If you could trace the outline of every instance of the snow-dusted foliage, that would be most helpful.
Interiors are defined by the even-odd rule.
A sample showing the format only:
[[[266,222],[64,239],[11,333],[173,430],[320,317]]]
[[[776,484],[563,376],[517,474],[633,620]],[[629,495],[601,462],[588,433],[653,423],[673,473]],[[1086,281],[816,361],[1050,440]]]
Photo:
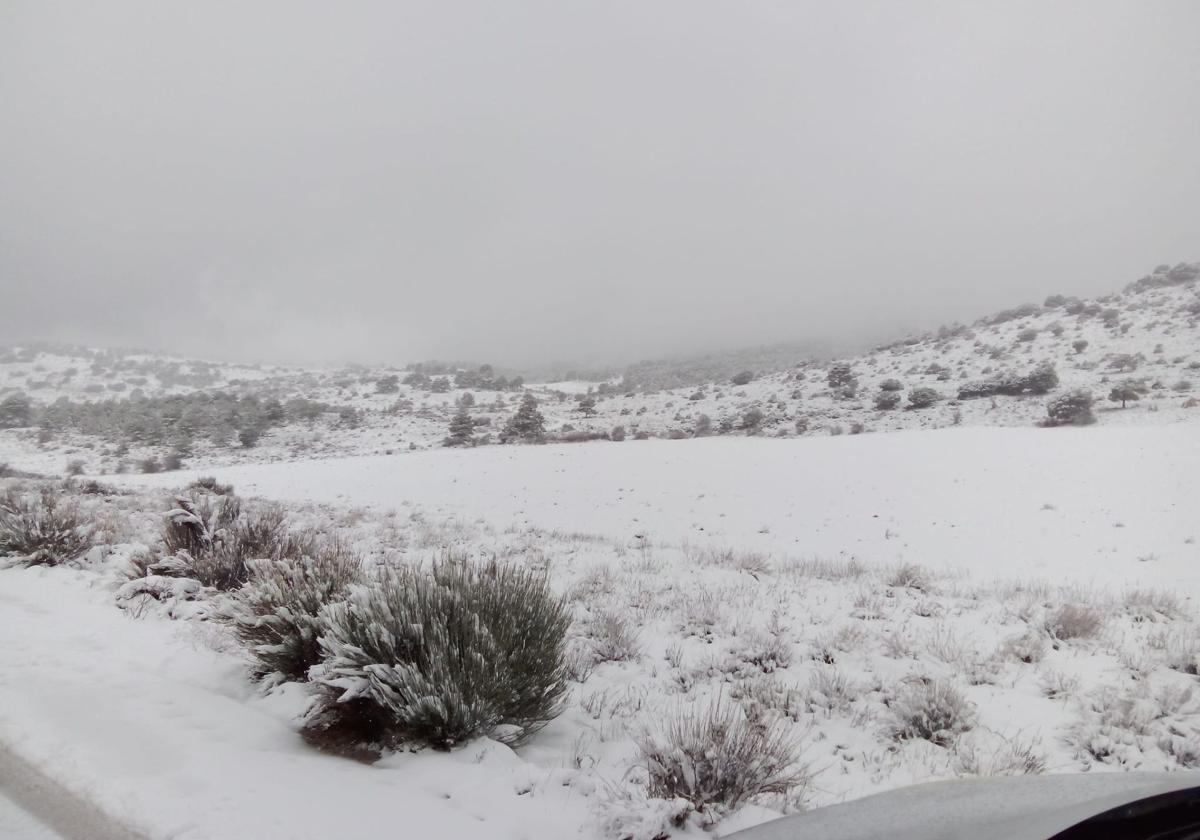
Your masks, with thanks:
[[[909,399],[908,406],[913,409],[921,409],[930,407],[937,403],[941,398],[939,392],[932,387],[921,387],[912,389],[909,393]]]
[[[788,724],[772,718],[749,719],[739,706],[718,698],[705,708],[685,707],[670,715],[660,731],[646,731],[638,740],[640,756],[647,770],[649,795],[654,798],[685,801],[692,811],[712,821],[754,797],[768,794],[786,794],[807,782],[810,774],[800,762],[801,745]]]
[[[1076,389],[1053,399],[1047,405],[1047,425],[1055,426],[1066,425],[1089,425],[1095,422],[1095,417],[1092,410],[1093,400],[1091,392],[1085,389]]]
[[[306,726],[310,737],[321,739],[355,738],[374,744],[422,744],[444,749],[481,734],[509,743],[521,742],[558,714],[567,688],[564,648],[569,619],[564,603],[551,594],[544,576],[519,567],[493,562],[481,565],[451,556],[427,569],[387,569],[376,584],[352,586],[346,600],[328,605],[323,616],[328,626],[320,641],[326,656],[319,679],[324,691]]]
[[[342,599],[350,585],[362,579],[362,561],[338,541],[327,541],[305,556],[280,559],[250,559],[245,562],[250,578],[235,593],[225,611],[225,617],[256,660],[255,675],[269,683],[288,680],[304,680],[310,668],[321,660],[321,649],[318,640],[324,626],[320,616],[324,606]]]
[[[241,500],[231,493],[220,495],[198,491],[175,497],[176,507],[166,513],[162,538],[166,556],[151,568],[162,575],[193,578],[208,586],[223,590],[235,589],[245,583],[249,575],[247,561],[260,558],[293,559],[312,555],[317,548],[312,537],[289,530],[283,507],[269,506],[256,511],[244,512]]]
[[[898,740],[919,738],[944,747],[950,744],[962,733],[971,730],[975,724],[976,716],[974,707],[956,686],[947,681],[922,678],[913,678],[903,687],[891,706],[893,717],[890,729],[892,736]]]
[[[26,565],[57,565],[76,559],[90,547],[90,532],[74,504],[61,498],[58,492],[48,486],[25,493],[11,487],[0,498],[0,556],[19,556]]]
[[[538,409],[538,400],[530,393],[526,393],[517,411],[509,420],[505,427],[503,435],[504,439],[525,442],[538,442],[544,439],[545,433],[545,418]]]

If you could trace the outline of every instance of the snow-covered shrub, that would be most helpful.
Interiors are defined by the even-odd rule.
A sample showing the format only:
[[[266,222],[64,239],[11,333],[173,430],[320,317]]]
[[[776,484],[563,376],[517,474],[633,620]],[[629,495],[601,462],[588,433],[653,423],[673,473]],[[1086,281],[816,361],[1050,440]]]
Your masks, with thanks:
[[[1046,645],[1044,637],[1031,629],[1024,633],[1007,638],[1000,646],[999,655],[1007,660],[1031,664],[1039,662],[1044,658]]]
[[[1165,663],[1170,669],[1192,675],[1200,675],[1200,633],[1190,629],[1164,634],[1160,639],[1154,640],[1155,646],[1162,649]]]
[[[74,560],[87,551],[90,546],[90,532],[75,504],[63,502],[59,494],[48,486],[35,493],[23,493],[13,488],[8,489],[0,499],[0,556],[20,556],[24,564],[54,566]]]
[[[903,563],[895,568],[890,574],[886,581],[887,585],[892,587],[912,589],[919,591],[927,591],[931,589],[930,573],[920,565],[911,563]]]
[[[750,721],[736,704],[722,704],[719,697],[704,710],[682,709],[669,716],[660,732],[644,732],[638,739],[639,754],[648,772],[648,791],[651,797],[668,800],[683,800],[707,821],[713,821],[754,797],[766,794],[785,794],[808,781],[808,771],[799,765],[800,744],[791,731],[791,723],[784,719]]]
[[[1081,718],[1069,729],[1068,736],[1080,754],[1105,763],[1128,765],[1140,763],[1144,750],[1149,744],[1144,738],[1150,737],[1161,741],[1168,736],[1190,731],[1189,721],[1197,711],[1196,696],[1191,686],[1182,686],[1169,682],[1155,684],[1143,680],[1118,686],[1104,685],[1088,693],[1080,704]]]
[[[755,406],[743,413],[739,421],[739,427],[744,430],[751,431],[756,430],[763,424],[765,417],[764,412]]]
[[[1045,622],[1045,630],[1051,638],[1058,641],[1073,639],[1088,639],[1097,635],[1104,623],[1104,617],[1097,608],[1086,605],[1067,603],[1048,615]]]
[[[842,581],[860,578],[867,573],[867,567],[863,562],[854,557],[844,558],[807,557],[790,559],[780,567],[782,572],[798,578],[811,578],[829,581]]]
[[[325,605],[342,599],[349,586],[362,578],[361,560],[338,542],[330,542],[317,548],[309,556],[281,559],[247,559],[249,579],[237,592],[224,613],[235,633],[255,658],[255,675],[269,682],[303,681],[311,667],[321,661],[321,650],[318,639],[323,629],[321,613]]]
[[[974,707],[953,684],[944,681],[924,679],[917,679],[909,682],[890,705],[893,718],[888,732],[895,740],[924,739],[941,746],[948,746],[962,733],[973,729],[976,715]]]
[[[599,826],[605,837],[619,838],[623,840],[662,840],[672,835],[672,829],[684,826],[688,821],[692,812],[691,807],[683,800],[670,801],[649,796],[644,790],[627,786],[623,787],[611,786],[601,790],[596,806],[596,810]]]
[[[1159,737],[1158,746],[1160,750],[1173,758],[1180,767],[1187,769],[1193,769],[1200,768],[1200,737],[1193,735],[1183,735],[1172,733]]]
[[[752,630],[739,637],[730,652],[739,662],[745,663],[765,673],[771,673],[778,669],[787,668],[791,663],[793,656],[793,648],[791,642],[786,639],[781,632],[775,633],[759,630]]]
[[[958,399],[970,399],[1000,395],[1017,396],[1024,394],[1044,395],[1058,386],[1060,380],[1052,362],[1042,362],[1027,374],[1019,375],[1009,373],[999,375],[982,382],[970,383],[961,387],[958,393]]]
[[[836,362],[831,365],[827,374],[827,382],[830,388],[836,391],[840,389],[849,388],[856,388],[857,384],[857,379],[853,370],[850,364],[846,362]]]
[[[874,405],[877,410],[893,410],[899,406],[901,399],[900,394],[895,391],[885,391],[881,390],[876,396],[874,400]]]
[[[202,587],[198,581],[188,578],[167,577],[159,575],[144,575],[128,581],[118,589],[115,598],[118,608],[125,610],[129,615],[137,617],[143,614],[151,601],[164,605],[166,615],[173,618],[180,617],[177,611],[181,602],[195,602],[201,597]]]
[[[597,662],[622,661],[636,660],[640,655],[641,651],[637,628],[631,623],[628,616],[613,610],[608,610],[601,613],[596,620],[589,624],[593,655]]]
[[[794,721],[800,721],[804,715],[810,711],[807,693],[798,687],[781,681],[773,675],[761,675],[733,683],[730,689],[729,696],[740,704],[748,720],[753,723],[774,716],[782,716]]]
[[[306,722],[305,732],[310,741],[332,747],[422,745],[445,749],[481,734],[512,744],[522,741],[559,713],[567,687],[565,644],[569,621],[565,603],[551,594],[545,577],[518,567],[493,562],[481,566],[450,556],[427,570],[408,568],[388,569],[374,585],[352,585],[345,600],[328,605],[322,615],[328,627],[320,640],[325,660],[313,675],[324,688]]]
[[[816,668],[812,673],[804,694],[805,705],[808,711],[821,711],[829,715],[849,709],[851,703],[861,692],[860,688],[851,682],[847,677],[834,667],[826,666]]]
[[[881,382],[879,386],[880,390],[886,392],[897,392],[902,390],[903,386],[901,382],[894,378],[889,378]]]
[[[1045,756],[1035,748],[1036,740],[1027,741],[1019,737],[1008,739],[992,734],[982,737],[966,736],[954,744],[954,770],[958,775],[977,776],[1020,775],[1037,774],[1044,772],[1046,765]]]
[[[1185,611],[1181,598],[1169,589],[1140,588],[1127,591],[1122,599],[1125,610],[1136,622],[1155,622],[1161,620],[1171,620],[1183,616]]]
[[[705,565],[718,566],[748,573],[756,578],[770,573],[772,569],[770,557],[763,553],[748,551],[739,551],[729,548],[719,548],[713,547],[705,550],[700,554],[700,559]]]
[[[175,498],[177,506],[166,514],[162,536],[166,557],[151,568],[159,574],[194,578],[209,586],[222,590],[237,589],[249,576],[247,561],[253,559],[282,559],[309,556],[315,551],[315,539],[310,535],[292,532],[288,529],[285,510],[277,506],[270,506],[256,512],[244,512],[239,498],[231,493],[223,496],[203,492]]]
[[[1056,398],[1047,403],[1047,416],[1046,425],[1050,426],[1073,425],[1088,425],[1095,422],[1095,417],[1092,410],[1093,400],[1091,392],[1085,389],[1077,389]]]
[[[565,663],[566,673],[571,681],[584,684],[594,672],[598,664],[589,644],[579,644],[577,639],[568,649],[565,654]]]
[[[1062,699],[1075,697],[1081,688],[1082,683],[1079,677],[1067,674],[1061,671],[1051,669],[1043,672],[1039,682],[1042,695],[1050,699]]]
[[[176,506],[165,515],[162,537],[165,553],[170,556],[186,553],[194,557],[212,550],[215,540],[232,528],[241,513],[241,503],[237,496],[230,495],[214,497],[204,493],[194,493],[175,497]]]
[[[858,623],[844,625],[837,630],[822,634],[814,638],[811,642],[810,658],[830,665],[837,663],[840,654],[861,649],[867,638],[867,631]]]
[[[912,389],[909,393],[909,408],[914,409],[923,409],[931,406],[941,399],[941,396],[935,389],[927,387],[920,387]]]
[[[196,479],[188,485],[188,489],[200,490],[222,496],[231,495],[234,493],[234,486],[220,483],[214,476],[203,476]]]

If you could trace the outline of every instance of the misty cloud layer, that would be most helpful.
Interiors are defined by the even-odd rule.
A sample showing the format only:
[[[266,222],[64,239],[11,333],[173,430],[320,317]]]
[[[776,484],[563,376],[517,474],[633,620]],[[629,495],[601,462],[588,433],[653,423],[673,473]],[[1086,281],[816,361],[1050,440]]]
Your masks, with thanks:
[[[1200,4],[1190,2],[794,3],[637,2],[169,3],[47,3],[33,0],[0,5],[0,342],[37,338],[155,347],[204,356],[279,361],[401,361],[438,356],[522,363],[545,359],[624,361],[649,355],[810,338],[888,336],[1055,293],[1098,294],[1118,287],[1160,262],[1200,258]]]

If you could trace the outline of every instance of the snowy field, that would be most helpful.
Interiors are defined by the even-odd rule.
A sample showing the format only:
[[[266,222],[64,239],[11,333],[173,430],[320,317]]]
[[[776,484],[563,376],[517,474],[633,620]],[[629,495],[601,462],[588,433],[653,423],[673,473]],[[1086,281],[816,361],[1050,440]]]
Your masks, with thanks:
[[[875,563],[912,562],[947,571],[1022,578],[1047,574],[1084,583],[1159,583],[1200,591],[1200,544],[1185,542],[1200,530],[1200,432],[1194,423],[1157,427],[1029,429],[983,427],[790,440],[731,438],[448,450],[219,469],[215,475],[244,493],[273,499],[367,507],[380,511],[417,508],[430,516],[484,522],[494,527],[583,533],[627,541],[640,537],[658,543],[761,552],[777,557],[854,557]],[[109,476],[106,480],[144,487],[180,487],[196,475]]]
[[[372,562],[423,562],[449,549],[541,568],[572,606],[572,688],[563,714],[518,750],[484,739],[448,753],[401,753],[370,766],[313,752],[296,733],[309,696],[299,683],[265,692],[250,682],[245,654],[222,626],[205,618],[221,597],[212,592],[196,601],[115,601],[132,554],[155,541],[169,493],[192,475],[109,476],[138,493],[81,497],[101,524],[104,545],[77,568],[0,569],[0,743],[121,823],[156,839],[369,836],[389,825],[417,837],[644,840],[702,830],[671,828],[672,803],[647,798],[637,739],[683,708],[703,708],[715,698],[783,721],[800,741],[807,782],[793,794],[746,805],[711,829],[719,835],[775,816],[933,778],[992,773],[1181,768],[1200,765],[1200,699],[1193,695],[1200,650],[1195,601],[1200,592],[1196,502],[1200,497],[1200,449],[1194,424],[1149,427],[973,428],[784,440],[733,438],[450,450],[221,469],[216,474],[244,495],[285,502],[295,525],[341,535]],[[900,735],[896,710],[930,685],[950,685],[963,704],[962,730],[946,744]]]

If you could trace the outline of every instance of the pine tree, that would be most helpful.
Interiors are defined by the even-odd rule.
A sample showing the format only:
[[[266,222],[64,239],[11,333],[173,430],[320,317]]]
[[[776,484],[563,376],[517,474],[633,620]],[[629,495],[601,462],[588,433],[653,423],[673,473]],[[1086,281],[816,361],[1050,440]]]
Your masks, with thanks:
[[[545,430],[545,421],[543,415],[537,410],[538,402],[531,393],[526,393],[517,411],[509,421],[505,429],[505,437],[511,439],[515,438],[526,441],[539,441],[544,438]]]
[[[452,418],[449,425],[449,434],[443,443],[447,446],[461,446],[470,445],[474,429],[474,424],[465,405],[460,405],[459,409]]]

